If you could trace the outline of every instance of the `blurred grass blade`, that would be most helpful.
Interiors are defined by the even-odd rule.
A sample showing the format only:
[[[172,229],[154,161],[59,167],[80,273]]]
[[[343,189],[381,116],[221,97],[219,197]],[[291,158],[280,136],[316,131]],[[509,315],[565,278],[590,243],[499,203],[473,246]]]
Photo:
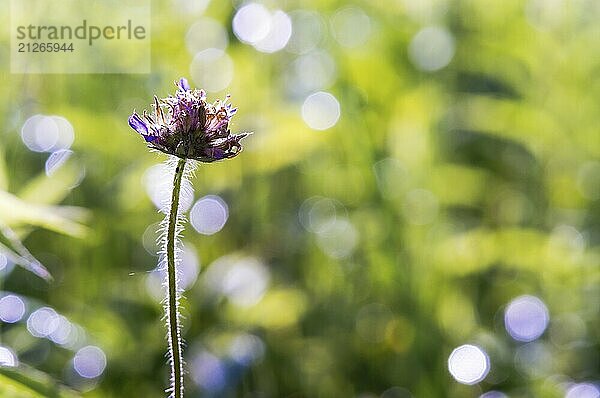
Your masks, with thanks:
[[[14,231],[7,225],[1,222],[0,223],[0,237],[2,241],[0,244],[0,252],[4,253],[12,262],[21,266],[27,270],[48,281],[53,279],[49,272],[27,249],[18,238]]]
[[[76,221],[86,218],[87,213],[84,209],[75,207],[50,206],[37,204],[23,201],[17,197],[5,191],[0,191],[0,220],[3,220],[6,225],[10,225],[14,227],[22,225],[29,225],[41,227],[70,236],[79,237],[83,237],[87,234],[88,228]]]
[[[9,367],[0,367],[0,397],[21,398],[76,398],[81,395],[64,386],[59,385],[56,381],[46,374],[31,368],[22,365],[17,368]]]

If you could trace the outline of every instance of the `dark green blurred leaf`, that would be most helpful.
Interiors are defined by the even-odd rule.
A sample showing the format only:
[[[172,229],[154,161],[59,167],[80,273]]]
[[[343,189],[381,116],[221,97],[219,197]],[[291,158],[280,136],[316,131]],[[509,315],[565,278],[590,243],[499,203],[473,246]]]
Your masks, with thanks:
[[[17,368],[0,367],[0,396],[10,398],[75,398],[80,397],[80,394],[59,384],[49,376],[32,368],[23,365]]]

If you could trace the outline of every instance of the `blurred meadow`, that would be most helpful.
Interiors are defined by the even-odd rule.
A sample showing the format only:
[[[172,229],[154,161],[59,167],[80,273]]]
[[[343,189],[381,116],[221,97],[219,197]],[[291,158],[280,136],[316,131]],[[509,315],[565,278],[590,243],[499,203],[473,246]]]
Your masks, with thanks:
[[[163,97],[174,91],[173,81],[184,75],[212,100],[229,95],[238,109],[231,131],[254,131],[240,156],[228,162],[200,165],[193,180],[194,196],[183,200],[190,222],[185,230],[182,270],[187,397],[300,398],[558,397],[591,398],[600,397],[600,2],[593,0],[484,0],[266,1],[153,0],[152,5],[152,74],[9,74],[9,38],[2,32],[0,87],[0,217],[3,241],[0,271],[0,397],[164,397],[168,379],[161,282],[157,266],[156,228],[162,217],[156,208],[170,182],[164,178],[163,154],[151,153],[126,121],[133,110],[149,109],[153,94]],[[54,277],[49,283],[17,265],[12,231]],[[10,15],[3,9],[0,21],[8,26]]]

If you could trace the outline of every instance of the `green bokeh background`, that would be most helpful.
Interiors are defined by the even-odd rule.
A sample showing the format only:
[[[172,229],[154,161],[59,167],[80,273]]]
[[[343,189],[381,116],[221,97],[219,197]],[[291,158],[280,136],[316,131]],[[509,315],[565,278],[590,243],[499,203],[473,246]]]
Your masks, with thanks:
[[[240,42],[231,29],[236,3],[213,0],[203,13],[227,28],[234,76],[226,90],[208,95],[216,100],[229,92],[238,111],[231,130],[254,130],[238,159],[199,167],[193,180],[196,199],[209,194],[221,196],[229,205],[229,219],[222,231],[207,237],[188,227],[183,240],[199,257],[200,275],[183,299],[187,362],[212,355],[226,371],[223,390],[205,391],[188,375],[186,382],[189,397],[474,397],[493,389],[514,397],[564,397],[568,382],[599,381],[600,103],[600,3],[593,0],[465,0],[291,1],[264,1],[270,10],[312,9],[322,16],[323,35],[318,46],[335,60],[335,81],[325,89],[339,99],[341,115],[335,127],[315,132],[302,119],[301,108],[305,95],[290,95],[288,73],[298,55],[285,50],[268,55]],[[165,159],[165,155],[150,152],[126,123],[131,110],[148,108],[153,95],[166,96],[179,76],[190,76],[191,55],[185,47],[186,31],[201,15],[181,12],[169,1],[152,2],[152,73],[148,75],[28,75],[8,73],[9,43],[5,35],[1,44],[0,103],[1,125],[0,218],[18,232],[28,248],[56,277],[50,285],[19,267],[2,275],[2,290],[28,297],[31,309],[46,304],[85,329],[87,343],[99,346],[107,355],[107,368],[95,385],[81,385],[69,372],[73,351],[29,334],[24,321],[1,325],[1,345],[11,348],[20,359],[21,369],[4,372],[2,397],[59,396],[54,383],[83,389],[86,397],[161,397],[168,380],[161,304],[147,292],[146,278],[157,262],[143,247],[142,237],[148,226],[162,220],[141,183],[145,170]],[[63,116],[74,126],[73,157],[49,178],[43,171],[48,154],[30,152],[20,139],[23,121],[37,113]],[[270,276],[267,291],[255,305],[244,307],[211,290],[210,268],[249,258],[264,264]],[[530,344],[515,342],[504,328],[503,310],[513,298],[526,294],[538,297],[547,305],[551,321],[544,335]],[[455,53],[448,65],[432,73],[418,69],[407,50],[416,33],[426,26],[445,27],[455,40]],[[447,358],[454,348],[467,343],[481,346],[490,356],[491,371],[485,380],[474,386],[458,384],[447,371]],[[329,21],[340,8],[359,7],[370,19],[370,32],[365,43],[349,49],[337,42]],[[246,367],[234,367],[228,353],[233,340],[241,334],[256,335],[264,344],[264,355]],[[341,227],[333,234],[310,232],[310,222],[328,221],[333,214]],[[343,257],[332,255],[331,247],[342,248]]]

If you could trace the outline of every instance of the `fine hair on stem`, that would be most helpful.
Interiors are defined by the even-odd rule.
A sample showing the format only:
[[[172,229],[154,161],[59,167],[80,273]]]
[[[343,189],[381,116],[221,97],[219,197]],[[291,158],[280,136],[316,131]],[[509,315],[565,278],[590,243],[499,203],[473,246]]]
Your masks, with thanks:
[[[164,284],[166,295],[164,301],[165,319],[167,327],[168,357],[171,370],[170,386],[167,390],[170,398],[182,398],[184,381],[182,346],[180,300],[182,294],[179,265],[182,250],[181,237],[186,220],[180,205],[181,199],[193,196],[189,180],[195,168],[196,161],[170,156],[166,163],[172,183],[170,195],[161,210],[166,214],[160,225],[160,239],[161,248],[159,252],[160,268],[164,277]]]

